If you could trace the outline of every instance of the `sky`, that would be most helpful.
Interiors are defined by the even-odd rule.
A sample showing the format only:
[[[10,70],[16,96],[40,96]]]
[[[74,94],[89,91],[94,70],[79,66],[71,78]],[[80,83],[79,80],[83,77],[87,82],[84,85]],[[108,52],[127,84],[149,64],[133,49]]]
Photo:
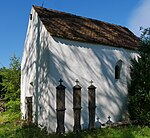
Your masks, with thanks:
[[[21,61],[24,45],[30,12],[32,5],[41,6],[43,5],[43,7],[61,11],[71,13],[77,15],[95,19],[119,25],[124,26],[130,29],[135,35],[140,36],[141,33],[140,28],[141,27],[145,28],[150,27],[150,0],[1,0],[0,3],[0,68],[4,66],[8,68],[10,63],[10,59],[14,54],[21,59],[19,60]]]

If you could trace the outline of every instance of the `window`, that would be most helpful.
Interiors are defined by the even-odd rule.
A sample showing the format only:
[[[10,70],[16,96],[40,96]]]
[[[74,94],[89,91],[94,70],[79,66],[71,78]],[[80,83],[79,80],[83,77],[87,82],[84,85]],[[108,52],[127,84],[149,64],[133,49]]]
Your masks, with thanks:
[[[120,68],[117,64],[115,67],[115,79],[120,79]]]
[[[115,79],[120,79],[120,75],[122,66],[122,60],[120,60],[116,63],[115,70]]]

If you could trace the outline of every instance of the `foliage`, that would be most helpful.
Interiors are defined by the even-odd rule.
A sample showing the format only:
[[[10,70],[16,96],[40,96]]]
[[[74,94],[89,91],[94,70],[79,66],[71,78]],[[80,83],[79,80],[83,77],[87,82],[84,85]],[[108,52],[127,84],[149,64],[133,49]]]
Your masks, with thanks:
[[[1,73],[3,70],[3,68],[0,68],[0,98],[2,99],[4,95],[5,91],[3,90],[2,81],[2,77]]]
[[[20,99],[17,98],[15,101],[10,100],[10,101],[6,103],[7,110],[13,111],[16,112],[20,110]]]
[[[140,124],[145,125],[150,125],[150,36],[150,28],[144,30],[142,35],[141,36],[141,46],[138,51],[140,56],[137,61],[136,59],[132,60],[131,75],[131,82],[128,88],[129,92],[129,102],[128,109],[129,107],[130,118],[133,120],[138,120]]]
[[[4,97],[4,100],[7,101],[6,107],[8,108],[15,109],[13,110],[19,109],[20,103],[19,104],[20,98],[20,78],[21,74],[20,67],[20,63],[19,58],[15,57],[17,56],[15,54],[12,58],[11,56],[10,62],[11,60],[10,65],[10,67],[8,69],[4,67],[0,70],[0,75],[2,76],[2,80],[1,84],[3,88],[2,89]]]
[[[18,112],[13,112],[8,110],[5,112],[0,112],[0,138],[4,138],[11,137],[13,134],[14,136],[14,132],[16,131],[16,129],[20,128],[20,125],[18,123],[19,117],[20,119],[20,113]]]

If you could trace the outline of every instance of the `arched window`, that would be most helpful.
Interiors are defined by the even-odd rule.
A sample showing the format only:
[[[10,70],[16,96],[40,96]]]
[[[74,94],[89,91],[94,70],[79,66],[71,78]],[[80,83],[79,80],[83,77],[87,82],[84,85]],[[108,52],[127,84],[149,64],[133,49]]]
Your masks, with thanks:
[[[120,79],[120,75],[122,66],[122,60],[118,60],[117,64],[116,62],[115,71],[115,79]]]
[[[117,64],[115,67],[115,79],[120,79],[120,68]]]

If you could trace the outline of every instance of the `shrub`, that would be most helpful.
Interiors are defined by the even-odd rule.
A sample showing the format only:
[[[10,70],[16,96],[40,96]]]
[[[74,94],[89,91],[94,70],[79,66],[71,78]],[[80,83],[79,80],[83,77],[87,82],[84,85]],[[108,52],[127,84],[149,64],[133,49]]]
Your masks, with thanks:
[[[8,68],[3,67],[0,71],[0,75],[2,79],[1,82],[2,80],[1,84],[4,97],[3,95],[3,97],[7,104],[6,106],[9,110],[11,108],[13,110],[19,110],[20,104],[20,76],[21,78],[20,64],[19,57],[18,59],[15,55],[9,60],[11,60],[10,65],[10,67]]]
[[[146,29],[143,34],[142,37],[141,45],[138,51],[140,55],[140,59],[139,57],[138,60],[135,59],[130,62],[132,63],[131,70],[131,82],[128,87],[129,95],[129,103],[128,107],[130,115],[130,118],[133,120],[138,120],[140,124],[145,125],[150,125],[150,85],[150,37],[148,37],[149,35],[150,29]]]

